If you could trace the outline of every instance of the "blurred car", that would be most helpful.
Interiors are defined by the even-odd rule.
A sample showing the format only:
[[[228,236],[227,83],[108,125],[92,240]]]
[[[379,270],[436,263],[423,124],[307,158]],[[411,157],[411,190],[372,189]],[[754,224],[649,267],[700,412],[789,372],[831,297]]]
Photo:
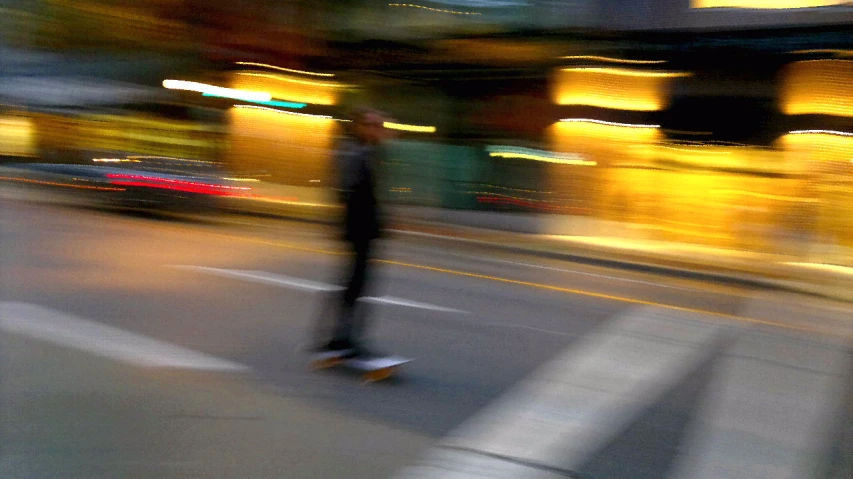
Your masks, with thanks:
[[[5,168],[11,172],[3,175],[6,179],[17,179],[25,184],[42,186],[84,203],[108,208],[137,209],[189,213],[206,213],[218,211],[224,206],[223,198],[250,195],[252,189],[228,177],[223,165],[215,162],[158,156],[128,156],[120,158],[95,158],[90,165],[37,163],[9,165]]]

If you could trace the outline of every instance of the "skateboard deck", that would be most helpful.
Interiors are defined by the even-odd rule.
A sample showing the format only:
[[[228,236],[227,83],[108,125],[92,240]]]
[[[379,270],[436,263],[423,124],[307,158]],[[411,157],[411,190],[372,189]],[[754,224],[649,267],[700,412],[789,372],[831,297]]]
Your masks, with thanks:
[[[364,382],[374,382],[388,378],[396,374],[400,366],[414,360],[413,359],[396,356],[377,357],[368,359],[350,358],[343,358],[338,356],[327,354],[320,354],[313,357],[311,363],[313,369],[326,369],[338,366],[342,366],[362,372],[363,376]]]

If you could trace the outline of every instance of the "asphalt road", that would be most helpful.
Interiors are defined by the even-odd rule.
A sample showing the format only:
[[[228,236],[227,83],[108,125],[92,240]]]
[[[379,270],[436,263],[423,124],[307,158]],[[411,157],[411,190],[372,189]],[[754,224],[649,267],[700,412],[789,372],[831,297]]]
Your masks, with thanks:
[[[585,434],[571,432],[557,415],[543,423],[555,431],[549,455],[496,442],[480,451],[565,477],[615,478],[708,477],[851,477],[850,306],[775,291],[760,291],[627,271],[606,269],[520,255],[499,254],[453,243],[399,236],[382,241],[367,305],[372,313],[370,343],[382,351],[415,358],[396,379],[368,386],[343,371],[310,372],[305,351],[347,259],[331,230],[323,226],[234,216],[195,221],[112,213],[2,199],[1,205],[3,331],[2,354],[4,433],[0,477],[384,477],[425,458],[450,435],[465,438],[464,450],[476,450],[487,440],[467,429],[472,420],[497,428],[489,437],[509,436],[530,426],[531,418],[512,419],[529,399],[540,411],[568,408],[546,382],[530,381],[545,369],[555,376],[584,377],[593,392],[609,370],[577,369],[601,350],[620,368],[635,366],[618,395],[591,396],[577,408],[598,402],[609,407],[583,416]],[[684,341],[691,347],[670,351],[628,342],[620,366],[621,349],[606,350],[612,332],[633,328],[632,341],[657,328],[667,334],[674,328],[654,323],[662,318],[672,324],[701,324],[701,329],[667,341]],[[771,442],[748,453],[728,451],[732,418],[744,416],[742,437],[793,437],[787,459],[773,458]],[[742,362],[754,359],[772,369],[762,372]],[[723,475],[713,461],[738,464]],[[563,387],[561,397],[579,390]],[[795,415],[802,423],[784,423]]]

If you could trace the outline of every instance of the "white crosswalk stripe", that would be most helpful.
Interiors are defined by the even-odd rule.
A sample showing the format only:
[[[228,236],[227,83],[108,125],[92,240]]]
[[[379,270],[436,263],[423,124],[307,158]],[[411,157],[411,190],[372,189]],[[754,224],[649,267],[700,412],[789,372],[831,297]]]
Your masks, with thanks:
[[[341,291],[345,288],[334,285],[312,281],[280,274],[260,271],[235,270],[200,266],[174,265],[175,268],[203,273],[223,277],[306,291]],[[452,313],[466,313],[466,311],[428,303],[390,296],[372,297],[367,296],[359,299],[367,303],[381,304]]]
[[[817,311],[805,301],[796,306],[781,304],[776,297],[760,297],[748,303],[744,313],[755,319],[794,322],[806,314],[826,331],[838,333],[835,339],[809,337],[802,334],[704,318],[700,315],[651,307],[633,308],[579,341],[446,437],[411,466],[398,472],[396,479],[550,478],[575,476],[587,461],[630,427],[641,414],[658,402],[669,387],[682,381],[702,364],[713,358],[714,374],[697,414],[692,419],[668,479],[743,478],[788,478],[817,479],[826,459],[834,421],[842,407],[845,370],[851,363],[850,339],[853,332],[848,310],[842,308]]]
[[[673,385],[695,370],[717,348],[722,337],[730,333],[730,327],[718,321],[708,321],[699,314],[679,313],[653,307],[640,307],[622,314],[538,370],[519,385],[448,436],[418,464],[400,473],[399,478],[483,477],[467,466],[460,467],[459,461],[465,464],[488,463],[490,477],[525,477],[554,473],[571,474],[582,462],[621,432]],[[448,459],[448,448],[457,451],[452,461]],[[524,474],[518,476],[520,464],[528,465]]]
[[[789,303],[765,293],[748,302],[743,314],[753,319],[798,324],[807,316],[810,323],[834,334],[815,336],[754,324],[725,321],[704,315],[649,306],[635,307],[620,312],[597,330],[587,334],[440,441],[417,462],[396,474],[398,479],[473,478],[480,477],[538,479],[573,477],[589,460],[627,430],[675,386],[713,359],[711,379],[689,425],[667,479],[744,478],[760,477],[818,479],[825,468],[851,362],[853,327],[847,308],[817,308],[817,303],[799,299]],[[19,302],[0,302],[0,331],[42,340],[142,367],[235,372],[250,371],[243,365],[45,307]],[[262,282],[312,291],[329,291],[333,286],[270,273],[202,268],[198,271],[244,280],[248,274]],[[367,299],[375,303],[459,313],[464,311],[387,296]]]
[[[761,477],[810,479],[820,477],[821,464],[827,456],[833,423],[841,406],[845,371],[850,365],[850,346],[846,339],[853,330],[848,311],[808,307],[809,300],[803,298],[793,304],[785,304],[779,296],[763,294],[747,305],[747,313],[756,318],[783,320],[804,320],[840,334],[844,328],[848,332],[835,337],[815,338],[783,332],[752,329],[744,333],[716,364],[715,373],[700,411],[694,421],[684,447],[684,452],[671,475],[671,479],[706,478],[746,478]]]
[[[26,303],[12,302],[1,302],[0,307],[0,329],[7,332],[21,335],[85,351],[100,356],[144,367],[243,372],[250,370],[246,366],[110,326],[52,309]]]

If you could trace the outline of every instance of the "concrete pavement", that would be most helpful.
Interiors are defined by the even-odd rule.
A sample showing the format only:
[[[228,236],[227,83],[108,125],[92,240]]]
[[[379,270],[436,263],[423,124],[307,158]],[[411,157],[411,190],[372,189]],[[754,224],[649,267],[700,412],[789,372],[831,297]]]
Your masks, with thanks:
[[[15,369],[4,371],[8,416],[27,418],[16,425],[17,465],[49,456],[56,470],[105,477],[91,463],[108,463],[114,475],[134,477],[133,465],[151,476],[158,467],[176,476],[270,477],[293,468],[291,477],[382,477],[433,456],[423,448],[439,445],[442,464],[460,468],[459,458],[506,471],[506,458],[512,459],[509,477],[568,475],[599,478],[663,478],[681,471],[707,470],[707,464],[732,463],[731,451],[717,446],[731,437],[762,437],[766,444],[790,439],[788,462],[767,454],[773,447],[734,451],[747,469],[768,460],[780,471],[807,471],[808,477],[849,477],[850,411],[850,306],[814,297],[589,265],[475,247],[454,248],[415,236],[383,243],[379,257],[371,337],[381,349],[418,358],[397,381],[364,387],[347,375],[307,372],[303,351],[326,294],[333,294],[342,251],[325,227],[279,222],[182,222],[5,201],[2,210],[2,300],[45,308],[67,319],[60,324],[87,324],[75,333],[101,335],[99,344],[77,340],[59,347],[30,338],[50,318],[29,307],[18,311],[30,328],[1,332]],[[115,348],[146,347],[140,336],[174,347],[250,367],[252,379],[203,372],[133,366],[133,354],[115,354]],[[531,421],[547,427],[551,436],[519,441],[513,431],[533,431]],[[472,422],[485,440],[458,444]],[[218,471],[194,463],[211,458]],[[331,425],[341,423],[348,430],[342,438]],[[138,444],[121,438],[135,430]],[[272,426],[253,424],[267,418]]]
[[[2,345],[3,403],[2,454],[0,458],[0,477],[12,479],[94,478],[290,478],[385,477],[408,462],[430,442],[428,438],[408,431],[340,414],[302,400],[284,397],[265,387],[252,376],[198,372],[179,368],[153,369],[133,367],[120,362],[106,361],[86,352],[51,345],[14,334],[0,333]]]

